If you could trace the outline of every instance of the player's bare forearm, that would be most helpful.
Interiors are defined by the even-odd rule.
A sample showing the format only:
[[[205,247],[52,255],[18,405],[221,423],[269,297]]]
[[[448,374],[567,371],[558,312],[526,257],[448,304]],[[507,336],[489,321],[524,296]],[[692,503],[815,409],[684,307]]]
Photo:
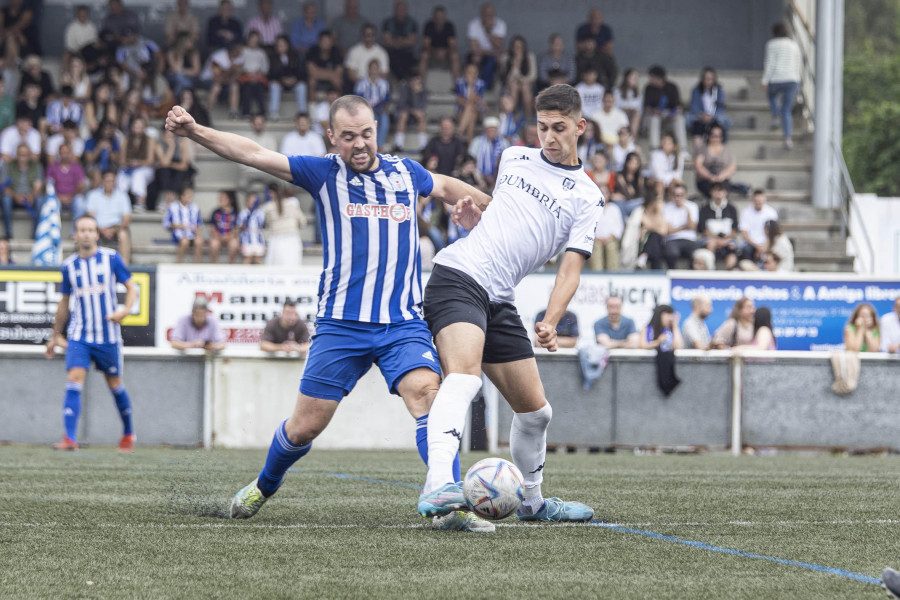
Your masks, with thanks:
[[[559,268],[544,318],[542,322],[555,327],[564,314],[580,282],[580,273],[586,257],[578,252],[567,251],[564,255]]]
[[[491,200],[491,196],[468,184],[458,179],[434,173],[433,178],[434,184],[433,195],[450,204],[454,204],[459,200],[466,197],[471,197],[480,210],[485,210]]]
[[[62,334],[62,329],[69,320],[69,295],[63,295],[58,304],[53,323],[53,340],[57,336]]]
[[[137,298],[138,292],[137,287],[132,279],[130,279],[125,282],[126,291],[126,295],[123,308],[126,312],[130,314],[132,308]]]

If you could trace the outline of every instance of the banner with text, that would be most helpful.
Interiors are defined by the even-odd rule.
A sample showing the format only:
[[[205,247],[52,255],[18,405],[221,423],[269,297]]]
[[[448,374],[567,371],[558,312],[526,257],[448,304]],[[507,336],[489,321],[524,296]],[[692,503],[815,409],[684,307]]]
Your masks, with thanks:
[[[843,331],[855,307],[861,303],[869,303],[874,307],[879,317],[891,311],[893,303],[900,294],[900,281],[893,279],[865,279],[852,275],[801,274],[754,276],[721,274],[700,275],[695,272],[682,272],[670,271],[672,305],[684,318],[691,313],[690,301],[696,294],[705,293],[712,301],[713,312],[706,322],[713,333],[728,317],[736,300],[744,296],[752,299],[757,307],[764,306],[770,308],[778,350],[803,350],[826,351],[843,348]]]

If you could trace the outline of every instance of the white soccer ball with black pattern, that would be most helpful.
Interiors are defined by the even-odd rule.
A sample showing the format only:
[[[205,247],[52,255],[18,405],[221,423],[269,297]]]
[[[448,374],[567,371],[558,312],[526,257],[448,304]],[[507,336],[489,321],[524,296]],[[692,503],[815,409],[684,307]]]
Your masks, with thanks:
[[[503,519],[517,510],[523,501],[524,487],[522,474],[514,464],[501,458],[491,457],[477,462],[467,471],[463,484],[463,492],[468,507],[477,514],[487,519],[494,520]]]

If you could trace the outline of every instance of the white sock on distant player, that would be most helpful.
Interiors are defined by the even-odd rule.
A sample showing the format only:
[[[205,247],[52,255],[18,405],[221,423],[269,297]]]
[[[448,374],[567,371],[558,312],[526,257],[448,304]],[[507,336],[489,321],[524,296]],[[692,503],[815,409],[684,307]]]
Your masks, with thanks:
[[[465,418],[470,404],[482,386],[481,376],[453,373],[444,379],[435,398],[428,417],[428,473],[424,491],[429,492],[453,481],[452,465],[458,450],[465,424]]]
[[[418,150],[420,151],[424,149],[427,144],[427,134],[423,132],[418,134]]]
[[[513,461],[523,474],[524,484],[524,498],[522,510],[527,514],[532,514],[540,509],[543,504],[541,485],[543,478],[543,471],[546,455],[546,433],[552,417],[552,407],[547,403],[542,409],[529,413],[516,413],[513,417],[510,436],[510,449]]]
[[[395,135],[395,145],[402,150],[405,144],[405,133],[401,132],[397,132]]]

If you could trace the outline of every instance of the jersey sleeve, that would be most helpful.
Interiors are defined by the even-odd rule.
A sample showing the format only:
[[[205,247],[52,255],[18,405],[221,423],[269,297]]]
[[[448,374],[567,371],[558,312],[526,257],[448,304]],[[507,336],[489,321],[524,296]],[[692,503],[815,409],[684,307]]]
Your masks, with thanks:
[[[61,269],[62,278],[61,285],[61,294],[66,295],[71,295],[73,288],[72,283],[69,278],[68,269],[65,265]]]
[[[131,273],[125,264],[122,258],[118,253],[114,253],[111,258],[110,265],[115,275],[118,282],[123,283],[131,279]]]
[[[404,159],[404,163],[410,171],[415,181],[418,195],[425,197],[429,196],[433,190],[434,184],[432,176],[428,171],[417,162],[413,160]]]
[[[598,187],[597,191],[584,198],[584,209],[577,215],[570,231],[569,239],[566,246],[566,251],[573,251],[590,257],[593,251],[595,235],[598,223],[601,217],[605,201]]]
[[[292,183],[306,190],[315,197],[325,181],[330,170],[334,163],[333,159],[298,155],[288,157],[292,178]]]

